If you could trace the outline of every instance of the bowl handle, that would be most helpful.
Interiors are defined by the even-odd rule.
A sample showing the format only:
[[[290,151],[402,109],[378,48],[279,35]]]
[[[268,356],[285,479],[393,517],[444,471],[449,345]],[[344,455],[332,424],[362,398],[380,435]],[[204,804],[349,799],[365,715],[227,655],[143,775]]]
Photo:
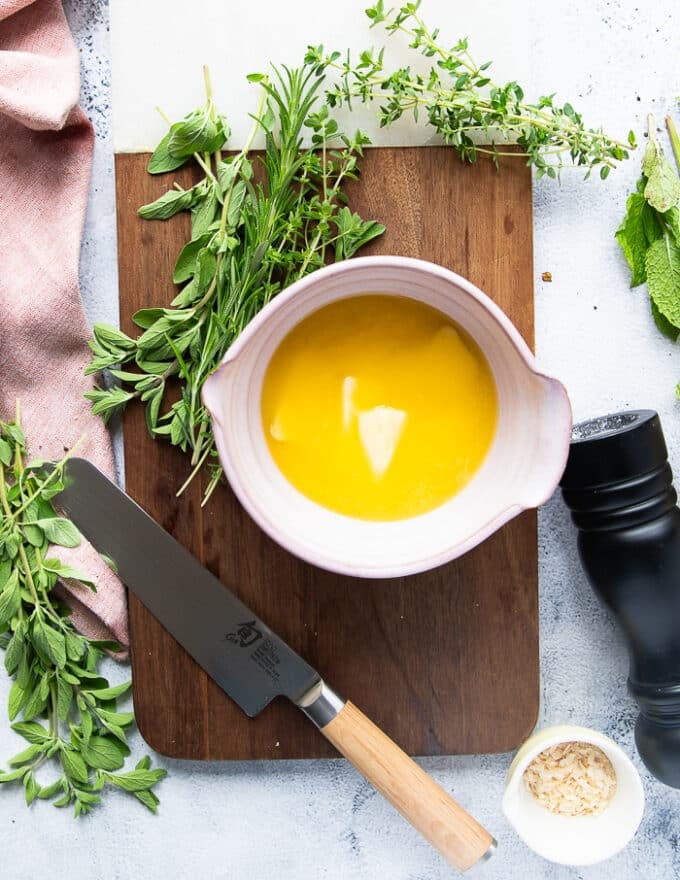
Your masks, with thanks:
[[[533,378],[534,385],[533,392],[537,424],[536,441],[520,494],[520,502],[523,507],[530,508],[538,507],[550,498],[558,484],[566,465],[571,437],[572,419],[571,405],[565,387],[557,379],[536,373]]]
[[[225,359],[206,379],[201,390],[201,397],[211,416],[212,422],[223,428],[225,406],[234,377],[236,363],[236,359],[229,360]]]

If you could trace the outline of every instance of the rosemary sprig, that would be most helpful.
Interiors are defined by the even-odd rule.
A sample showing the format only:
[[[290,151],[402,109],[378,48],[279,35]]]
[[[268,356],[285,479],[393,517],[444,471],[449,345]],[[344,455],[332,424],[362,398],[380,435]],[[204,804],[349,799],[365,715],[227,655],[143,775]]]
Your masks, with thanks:
[[[119,773],[129,752],[125,734],[134,722],[133,713],[118,711],[117,699],[129,690],[130,682],[111,687],[97,669],[105,650],[118,647],[113,643],[90,640],[74,631],[68,607],[51,592],[58,581],[66,579],[94,589],[87,575],[47,555],[50,545],[76,547],[82,538],[73,524],[55,513],[51,499],[63,489],[63,468],[68,456],[51,468],[37,459],[26,464],[26,447],[18,412],[14,422],[0,422],[0,646],[5,649],[5,669],[14,679],[7,704],[12,728],[28,742],[28,747],[9,760],[9,770],[0,772],[0,782],[23,784],[27,806],[37,799],[52,799],[55,806],[74,805],[75,817],[89,812],[100,800],[106,785],[128,791],[154,813],[159,801],[152,789],[167,773],[163,769],[150,770],[150,758],[144,757],[132,771]],[[52,762],[60,769],[48,784],[41,784],[37,773]]]
[[[321,70],[332,69],[340,74],[340,81],[328,89],[326,94],[330,106],[351,105],[353,100],[379,103],[378,113],[381,126],[388,126],[410,111],[417,120],[422,115],[465,162],[474,162],[480,154],[490,154],[494,160],[507,153],[516,157],[517,151],[504,151],[502,146],[511,143],[519,144],[528,163],[536,168],[537,177],[557,178],[561,169],[567,166],[584,167],[587,178],[596,166],[603,180],[618,162],[628,157],[628,147],[635,147],[635,135],[630,131],[627,144],[612,139],[600,129],[585,128],[581,116],[568,102],[559,107],[552,95],[541,96],[536,103],[525,102],[523,88],[515,81],[500,85],[494,82],[489,73],[491,62],[477,64],[471,56],[467,39],[461,39],[450,48],[441,42],[438,29],[430,30],[419,14],[420,0],[386,11],[383,0],[379,0],[365,11],[373,26],[382,23],[388,35],[401,34],[409,40],[409,46],[434,62],[427,74],[414,73],[409,66],[388,72],[384,64],[384,49],[363,51],[354,62],[348,53],[336,51],[326,54],[323,46],[309,46],[306,60]],[[477,143],[480,135],[487,144]]]
[[[119,384],[111,388],[96,388],[87,395],[104,419],[136,398],[146,405],[147,428],[154,437],[164,437],[190,455],[191,471],[182,491],[207,462],[212,472],[203,503],[209,498],[220,477],[209,417],[199,395],[204,381],[248,322],[279,291],[328,261],[346,259],[385,229],[379,223],[364,220],[348,208],[342,188],[345,181],[356,178],[367,137],[359,130],[352,136],[342,132],[323,100],[324,75],[317,64],[306,64],[300,68],[273,68],[271,75],[251,74],[249,80],[260,85],[261,95],[252,130],[244,149],[228,158],[221,153],[229,133],[226,121],[215,109],[208,76],[206,105],[173,125],[150,159],[150,173],[172,171],[193,157],[206,175],[188,191],[176,185],[153,203],[138,210],[143,219],[167,219],[182,211],[192,211],[192,236],[178,256],[172,279],[181,287],[170,308],[147,308],[136,313],[133,320],[143,331],[135,340],[106,325],[95,325],[90,373],[107,368]],[[179,381],[181,396],[162,411],[171,378]],[[250,149],[258,132],[265,134],[265,152],[253,159]],[[311,146],[302,148],[305,129],[311,132]]]

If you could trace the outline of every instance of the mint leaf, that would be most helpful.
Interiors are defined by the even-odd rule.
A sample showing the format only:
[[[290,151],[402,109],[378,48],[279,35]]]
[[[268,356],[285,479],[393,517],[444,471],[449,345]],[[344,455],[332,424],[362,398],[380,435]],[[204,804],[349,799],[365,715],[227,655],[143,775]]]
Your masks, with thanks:
[[[661,152],[652,168],[651,172],[648,176],[648,181],[645,188],[644,195],[651,206],[661,213],[665,213],[671,208],[677,206],[680,201],[680,179],[672,166]]]
[[[676,327],[680,327],[680,247],[668,233],[663,238],[659,239],[651,244],[647,253],[646,260],[647,281],[650,296],[661,315]]]
[[[635,287],[642,283],[646,280],[646,264],[645,260],[648,247],[651,242],[663,234],[661,227],[652,208],[648,204],[644,196],[639,193],[633,193],[627,199],[627,212],[620,226],[615,235],[622,249],[631,270],[631,287]]]
[[[680,329],[674,326],[659,310],[654,301],[650,299],[650,302],[652,315],[656,325],[660,332],[672,341],[675,342],[680,334]]]
[[[652,130],[650,126],[649,139],[643,155],[642,166],[642,173],[646,178],[650,177],[659,157],[659,147],[657,142],[652,133]]]
[[[664,216],[667,226],[671,233],[677,245],[680,245],[680,206],[668,209]]]

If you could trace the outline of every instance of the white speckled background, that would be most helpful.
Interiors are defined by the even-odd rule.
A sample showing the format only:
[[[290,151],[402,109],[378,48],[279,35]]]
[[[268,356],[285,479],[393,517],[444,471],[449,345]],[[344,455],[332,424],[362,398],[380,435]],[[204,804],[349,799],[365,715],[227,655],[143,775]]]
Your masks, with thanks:
[[[213,764],[158,759],[171,773],[160,789],[161,809],[156,817],[114,792],[96,813],[82,822],[39,802],[28,812],[17,790],[0,790],[3,875],[10,880],[32,880],[43,876],[113,880],[198,877],[202,880],[340,878],[407,880],[439,880],[453,875],[451,870],[343,761]],[[653,327],[644,290],[629,292],[627,272],[613,238],[627,194],[637,178],[639,161],[632,159],[603,183],[566,173],[561,187],[546,181],[535,186],[535,277],[538,356],[546,369],[562,377],[570,391],[577,419],[628,406],[649,406],[660,411],[675,471],[680,475],[680,408],[673,391],[680,374],[680,354]],[[593,122],[624,136],[630,127],[641,133],[646,112],[677,112],[675,98],[680,92],[680,14],[675,0],[573,0],[572,4],[536,3],[532,16],[530,95],[550,90],[571,101]],[[569,721],[603,729],[634,756],[632,730],[637,711],[625,691],[627,660],[616,626],[598,604],[581,574],[575,550],[575,535],[562,501],[555,497],[540,515],[540,574],[542,698],[541,724]],[[680,876],[680,792],[665,787],[641,770],[648,803],[637,837],[625,851],[604,864],[584,869],[559,868],[534,856],[517,838],[500,814],[500,799],[510,755],[426,759],[422,764],[499,838],[499,852],[477,875],[488,880],[669,880]],[[82,53],[83,102],[98,131],[97,151],[81,266],[83,296],[91,319],[117,321],[115,233],[110,127],[107,4],[96,0],[68,0],[66,8]],[[0,723],[0,762],[18,748],[19,738]],[[0,701],[6,702],[8,682],[0,676]],[[540,275],[552,271],[553,284],[542,283]],[[136,736],[133,749],[141,754],[145,745]],[[112,666],[112,675],[119,679],[126,673]],[[489,28],[495,17],[489,4]]]

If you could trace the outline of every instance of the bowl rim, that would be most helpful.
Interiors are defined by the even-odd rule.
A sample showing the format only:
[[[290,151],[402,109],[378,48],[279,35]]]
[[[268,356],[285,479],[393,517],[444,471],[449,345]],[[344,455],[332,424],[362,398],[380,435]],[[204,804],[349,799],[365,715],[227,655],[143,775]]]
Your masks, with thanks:
[[[231,454],[227,454],[220,435],[223,430],[221,420],[207,399],[214,378],[221,369],[236,361],[273,315],[285,310],[300,294],[336,276],[379,269],[393,269],[437,278],[468,295],[494,319],[494,323],[505,336],[527,370],[536,377],[556,387],[569,406],[568,396],[562,382],[538,370],[534,354],[510,319],[492,299],[474,284],[451,270],[426,260],[392,255],[360,256],[323,267],[296,281],[270,301],[249,323],[225,354],[220,364],[207,378],[202,391],[202,399],[218,428],[215,438],[222,466],[230,485],[243,507],[260,528],[281,546],[302,560],[329,571],[347,576],[374,579],[407,576],[433,569],[462,555],[478,545],[528,506],[520,502],[508,503],[465,539],[449,543],[438,551],[421,554],[406,561],[393,562],[382,560],[368,562],[364,560],[353,561],[349,555],[342,557],[336,553],[328,553],[318,544],[312,544],[290,530],[283,530],[273,518],[269,517],[251,495],[248,480],[244,479]],[[568,453],[571,424],[565,424],[560,447],[564,464]],[[553,490],[546,490],[545,496],[537,504],[543,503]],[[421,297],[412,297],[424,302]]]
[[[507,771],[501,803],[502,812],[514,830],[527,846],[542,857],[557,864],[583,867],[599,863],[613,856],[627,846],[637,831],[644,814],[645,802],[644,788],[638,769],[620,744],[604,733],[595,729],[573,724],[556,724],[536,730],[518,749]],[[576,851],[568,861],[556,854],[556,849],[549,855],[549,847],[537,846],[524,832],[524,828],[516,823],[516,816],[511,800],[522,781],[524,771],[535,757],[553,746],[572,741],[583,742],[599,747],[609,757],[614,757],[623,769],[632,788],[628,809],[629,824],[624,835],[620,836],[611,846],[595,859],[581,858]],[[601,821],[604,813],[591,817],[578,817],[580,821]]]
[[[235,360],[271,315],[285,308],[289,301],[311,286],[336,275],[359,271],[363,268],[394,268],[434,275],[462,289],[492,314],[530,370],[537,375],[549,379],[553,378],[542,373],[537,367],[535,355],[505,312],[482,290],[464,277],[443,266],[423,259],[393,255],[375,255],[355,257],[320,268],[299,279],[275,296],[248,324],[227,351],[217,368],[210,374],[209,379],[222,366]]]

